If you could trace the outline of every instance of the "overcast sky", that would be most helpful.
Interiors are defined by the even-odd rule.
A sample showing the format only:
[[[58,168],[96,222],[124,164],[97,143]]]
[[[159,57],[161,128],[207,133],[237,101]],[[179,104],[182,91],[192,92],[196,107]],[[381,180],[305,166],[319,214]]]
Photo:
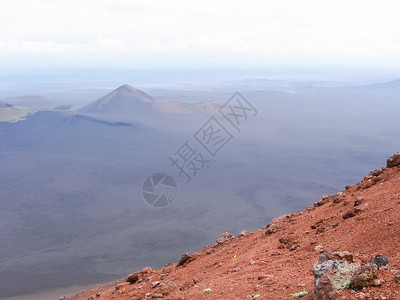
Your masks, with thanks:
[[[98,68],[117,67],[133,68],[138,67],[200,67],[204,66],[231,67],[281,65],[337,65],[351,67],[400,67],[400,22],[398,1],[338,0],[333,1],[317,0],[242,1],[208,0],[197,1],[183,0],[71,0],[65,1],[43,0],[0,0],[0,63],[4,68],[57,67],[94,67]]]

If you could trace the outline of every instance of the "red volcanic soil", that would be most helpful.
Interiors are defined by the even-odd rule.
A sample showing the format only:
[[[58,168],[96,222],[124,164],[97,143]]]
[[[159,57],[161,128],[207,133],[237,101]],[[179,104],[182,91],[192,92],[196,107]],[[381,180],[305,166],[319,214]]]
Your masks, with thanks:
[[[323,251],[331,252],[336,250],[352,252],[355,262],[365,263],[378,254],[384,254],[389,260],[389,264],[379,270],[380,286],[371,286],[359,291],[344,290],[337,299],[400,299],[400,282],[395,282],[395,274],[400,268],[400,166],[373,171],[356,185],[346,187],[344,191],[332,196],[326,196],[302,212],[278,217],[261,230],[222,241],[214,245],[207,246],[200,252],[188,256],[179,263],[172,264],[156,270],[146,269],[131,276],[132,284],[124,280],[90,287],[78,294],[66,299],[125,299],[129,300],[136,299],[295,299],[293,294],[304,291],[309,293],[300,299],[313,299],[314,278],[311,270]],[[362,203],[354,207],[356,201]]]

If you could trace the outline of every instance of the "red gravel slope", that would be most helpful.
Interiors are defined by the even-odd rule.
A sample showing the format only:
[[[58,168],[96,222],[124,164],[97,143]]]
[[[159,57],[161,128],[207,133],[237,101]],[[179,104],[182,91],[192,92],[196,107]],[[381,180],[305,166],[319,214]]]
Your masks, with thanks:
[[[329,197],[325,196],[318,202],[301,212],[276,218],[267,226],[256,232],[246,234],[215,245],[205,247],[202,251],[191,255],[192,261],[178,267],[175,263],[138,277],[139,282],[131,284],[124,280],[91,287],[68,299],[191,299],[292,299],[294,293],[305,291],[309,294],[300,299],[313,299],[313,288],[314,280],[311,269],[322,251],[346,250],[352,253],[356,261],[365,262],[377,254],[384,254],[389,260],[389,265],[378,272],[382,283],[380,287],[369,287],[361,291],[345,290],[338,299],[400,299],[400,283],[394,281],[394,273],[400,269],[400,167],[394,167],[372,172],[361,182],[353,186],[347,186],[345,191]],[[362,198],[362,203],[354,208],[355,201]]]

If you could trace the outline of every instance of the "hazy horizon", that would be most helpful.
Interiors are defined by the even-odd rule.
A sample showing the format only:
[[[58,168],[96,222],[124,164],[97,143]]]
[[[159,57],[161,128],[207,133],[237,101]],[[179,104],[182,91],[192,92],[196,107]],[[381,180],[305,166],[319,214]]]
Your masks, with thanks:
[[[370,68],[375,69],[400,68],[398,54],[400,49],[398,9],[399,3],[389,0],[383,4],[372,1],[337,1],[330,3],[313,0],[299,2],[288,0],[277,2],[254,1],[249,3],[238,1],[179,1],[167,2],[156,0],[143,2],[122,0],[94,0],[59,2],[44,0],[4,0],[0,13],[0,59],[3,70],[15,70],[53,68],[111,68],[162,69],[219,68],[260,68],[296,66],[314,67],[327,66],[344,69]]]

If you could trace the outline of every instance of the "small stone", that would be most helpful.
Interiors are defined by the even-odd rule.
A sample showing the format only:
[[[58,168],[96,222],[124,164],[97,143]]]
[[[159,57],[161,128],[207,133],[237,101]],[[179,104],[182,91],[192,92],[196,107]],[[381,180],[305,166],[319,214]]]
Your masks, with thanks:
[[[154,293],[166,295],[169,295],[172,291],[176,289],[178,287],[171,281],[167,281],[161,283],[155,288]],[[189,286],[192,286],[192,284],[190,283],[191,285]]]
[[[97,292],[99,293],[96,293],[96,297],[100,297],[101,296],[101,292]]]
[[[251,265],[255,264],[255,261],[254,260],[250,260],[249,263]]]
[[[400,283],[400,271],[397,271],[394,276],[394,281],[398,283],[399,281]]]
[[[378,279],[374,279],[373,281],[373,285],[376,286],[381,286],[382,284],[382,280]]]
[[[344,219],[348,219],[351,218],[355,216],[361,212],[361,210],[357,208],[353,208],[351,209],[342,215],[343,220]]]
[[[397,153],[387,159],[387,168],[392,168],[396,166],[400,165],[400,152]]]
[[[206,252],[207,255],[209,255],[215,252],[215,250],[213,249],[207,249]]]
[[[355,296],[357,300],[365,300],[366,296],[365,293],[359,292],[361,293],[356,294]]]
[[[228,232],[224,232],[218,240],[217,238],[217,243],[220,244],[221,244],[230,240],[234,237],[233,235]]]
[[[196,259],[196,257],[194,257],[194,256],[187,253],[184,253],[181,258],[176,267],[178,268],[179,267],[183,267],[185,266]]]
[[[267,229],[265,233],[265,235],[270,235],[277,232],[277,229],[274,227],[271,227],[267,228]]]
[[[243,236],[249,233],[247,232],[249,231],[244,230],[241,231],[239,236]]]
[[[364,198],[360,197],[359,198],[358,197],[354,203],[354,206],[358,206],[362,204],[363,203],[363,199]]]
[[[375,177],[376,177],[383,173],[383,171],[378,169],[375,170],[371,172],[370,171],[370,175],[374,176]]]
[[[292,295],[292,297],[299,298],[301,298],[308,295],[308,292],[306,291],[301,291],[303,292],[299,292]]]
[[[126,281],[132,284],[138,282],[139,282],[150,275],[153,271],[150,267],[146,267],[140,271],[133,273],[127,276]]]
[[[158,281],[154,281],[156,282],[152,282],[152,288],[153,288],[159,285],[161,283]]]
[[[161,294],[153,294],[152,297],[152,299],[160,299],[165,297]]]
[[[389,260],[384,255],[380,254],[378,255],[377,255],[373,258],[370,261],[370,263],[376,264],[378,267],[379,270],[382,266],[387,266],[385,265],[389,264]]]
[[[323,247],[320,245],[316,245],[318,246],[314,247],[314,251],[317,251],[321,253],[324,252]]]

